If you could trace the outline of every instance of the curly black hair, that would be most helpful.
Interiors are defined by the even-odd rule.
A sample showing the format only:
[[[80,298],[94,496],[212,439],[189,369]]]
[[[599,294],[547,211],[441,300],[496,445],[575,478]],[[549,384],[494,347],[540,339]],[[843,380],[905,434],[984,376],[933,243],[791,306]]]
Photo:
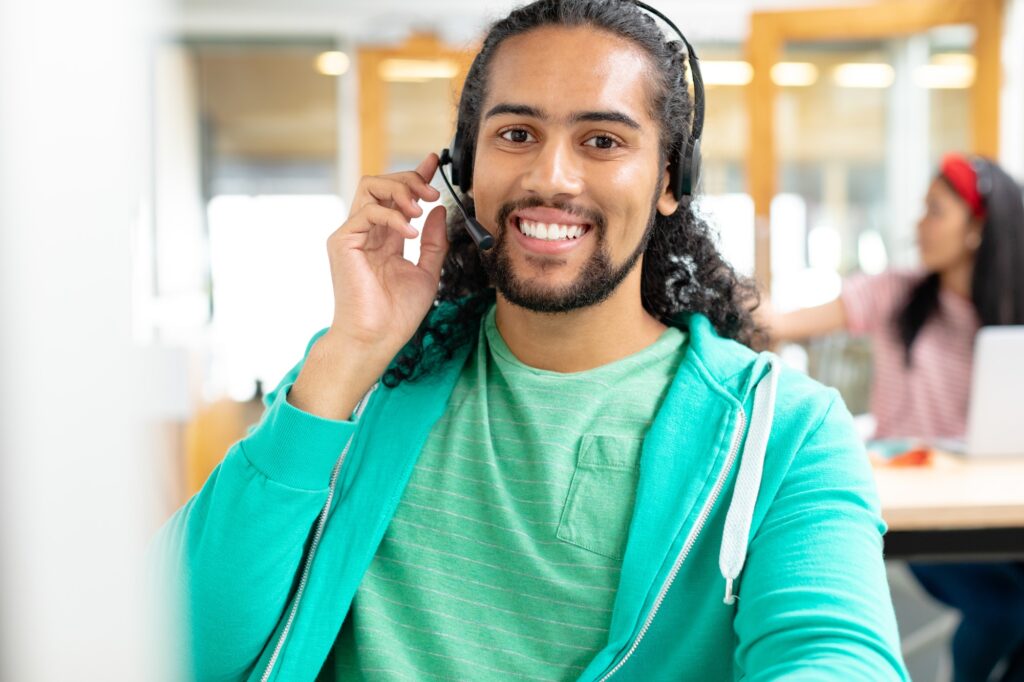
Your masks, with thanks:
[[[649,111],[653,119],[661,122],[659,168],[685,144],[689,135],[693,105],[688,87],[686,49],[680,40],[668,41],[652,17],[629,0],[540,0],[517,9],[491,26],[468,72],[458,107],[458,133],[466,143],[464,154],[474,155],[487,88],[488,68],[499,46],[509,38],[543,26],[593,27],[627,39],[642,48],[651,61],[653,84]],[[656,213],[643,254],[641,294],[644,309],[664,324],[678,323],[681,313],[694,312],[706,315],[720,335],[750,345],[763,342],[750,313],[759,300],[754,282],[740,277],[718,252],[711,229],[689,201],[683,201],[672,215]],[[406,380],[415,380],[451,358],[460,347],[476,339],[480,319],[496,298],[477,248],[463,227],[461,213],[449,211],[450,248],[446,257],[433,310],[383,376],[384,384],[393,387]],[[474,212],[472,199],[465,197],[467,209]]]

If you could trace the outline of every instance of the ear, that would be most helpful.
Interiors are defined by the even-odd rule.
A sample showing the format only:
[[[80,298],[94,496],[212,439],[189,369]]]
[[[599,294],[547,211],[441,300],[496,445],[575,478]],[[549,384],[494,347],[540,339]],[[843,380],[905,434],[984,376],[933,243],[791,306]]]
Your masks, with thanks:
[[[674,196],[670,187],[670,176],[667,164],[662,177],[662,190],[660,194],[656,205],[658,212],[665,216],[669,216],[675,213],[679,206],[679,201]]]
[[[965,246],[971,251],[976,251],[980,246],[982,240],[983,222],[977,218],[972,218],[968,224],[968,229],[965,238]]]

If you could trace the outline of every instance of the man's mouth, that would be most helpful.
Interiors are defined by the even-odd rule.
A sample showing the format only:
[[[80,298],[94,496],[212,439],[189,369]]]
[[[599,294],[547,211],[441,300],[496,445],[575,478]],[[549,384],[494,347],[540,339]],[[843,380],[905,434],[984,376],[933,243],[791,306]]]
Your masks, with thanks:
[[[535,239],[547,241],[570,241],[578,239],[585,235],[592,227],[588,224],[559,224],[538,222],[519,217],[514,219],[517,227],[523,235]]]

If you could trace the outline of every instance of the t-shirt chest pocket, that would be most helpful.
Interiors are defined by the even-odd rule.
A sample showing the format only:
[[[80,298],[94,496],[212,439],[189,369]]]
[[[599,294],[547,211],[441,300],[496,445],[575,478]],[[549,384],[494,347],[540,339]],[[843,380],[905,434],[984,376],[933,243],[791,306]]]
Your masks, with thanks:
[[[591,435],[583,435],[576,467],[556,532],[556,537],[600,555],[619,560],[623,556],[634,505],[643,439],[617,436]]]

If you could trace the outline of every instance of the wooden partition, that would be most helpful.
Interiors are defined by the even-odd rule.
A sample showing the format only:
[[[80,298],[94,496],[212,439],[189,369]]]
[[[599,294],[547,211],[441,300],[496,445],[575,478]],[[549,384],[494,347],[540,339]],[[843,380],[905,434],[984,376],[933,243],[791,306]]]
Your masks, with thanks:
[[[361,165],[361,174],[372,175],[383,173],[386,169],[388,154],[387,116],[389,111],[387,84],[381,74],[381,66],[386,60],[393,59],[434,61],[441,60],[450,60],[458,66],[457,74],[452,80],[454,101],[456,101],[476,50],[460,50],[444,44],[438,37],[430,34],[414,34],[401,45],[386,47],[363,47],[358,50]]]

